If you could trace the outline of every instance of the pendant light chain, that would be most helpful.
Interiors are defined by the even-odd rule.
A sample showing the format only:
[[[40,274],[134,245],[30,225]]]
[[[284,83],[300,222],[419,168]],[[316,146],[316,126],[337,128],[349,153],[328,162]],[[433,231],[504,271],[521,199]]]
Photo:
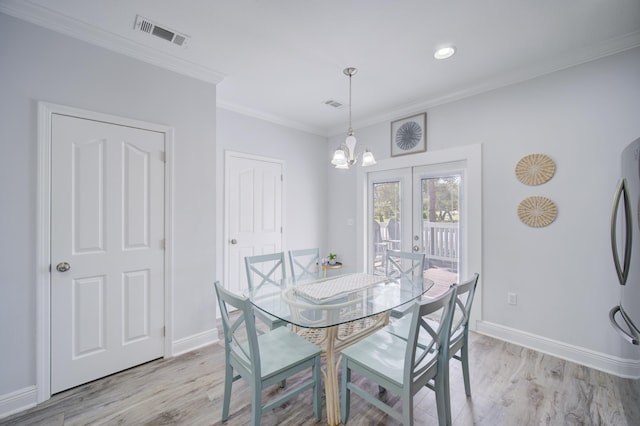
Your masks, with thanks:
[[[353,73],[351,70],[349,73],[349,135],[353,134],[352,123],[352,77]]]

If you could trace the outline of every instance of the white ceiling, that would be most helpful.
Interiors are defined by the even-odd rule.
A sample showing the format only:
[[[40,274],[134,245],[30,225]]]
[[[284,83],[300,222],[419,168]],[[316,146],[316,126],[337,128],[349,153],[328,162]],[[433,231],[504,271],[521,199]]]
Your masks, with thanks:
[[[322,135],[331,135],[347,131],[348,109],[332,109],[322,103],[327,99],[348,102],[348,79],[341,71],[349,65],[360,70],[353,78],[353,114],[354,128],[380,121],[390,120],[452,100],[540,75],[640,45],[640,1],[634,0],[305,0],[0,0],[0,11],[123,53],[208,81],[218,83],[218,105]],[[175,31],[189,35],[188,47],[184,48],[135,30],[134,23],[138,14]],[[432,56],[435,47],[449,43],[457,46],[457,54],[448,61],[435,61]]]

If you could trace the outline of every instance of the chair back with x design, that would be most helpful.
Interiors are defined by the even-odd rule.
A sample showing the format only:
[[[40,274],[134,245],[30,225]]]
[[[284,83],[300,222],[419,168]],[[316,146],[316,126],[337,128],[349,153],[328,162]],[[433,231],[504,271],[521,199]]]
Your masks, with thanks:
[[[387,250],[386,255],[385,270],[386,276],[394,278],[404,279],[412,281],[423,277],[424,261],[425,256],[424,253],[405,252],[394,250]]]
[[[283,279],[286,279],[284,255],[283,251],[275,253],[253,256],[249,256],[245,257],[245,263],[247,275],[247,281],[249,290],[257,289],[266,284],[270,284],[280,286]]]
[[[309,248],[311,249],[289,250],[289,256],[292,280],[296,282],[302,281],[308,279],[316,279],[321,278],[322,270],[320,263],[320,252],[319,248]]]

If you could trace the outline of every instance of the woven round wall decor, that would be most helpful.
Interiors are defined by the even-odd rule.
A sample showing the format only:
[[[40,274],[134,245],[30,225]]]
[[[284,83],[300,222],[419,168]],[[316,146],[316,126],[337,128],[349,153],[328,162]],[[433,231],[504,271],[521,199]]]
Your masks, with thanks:
[[[515,170],[515,174],[519,181],[527,185],[539,185],[545,183],[553,177],[556,167],[554,162],[551,158],[544,154],[530,154],[523,157],[517,164]]]
[[[548,225],[556,219],[557,215],[557,208],[554,202],[545,197],[539,196],[532,196],[523,200],[518,207],[518,216],[523,223],[531,227],[543,227]]]

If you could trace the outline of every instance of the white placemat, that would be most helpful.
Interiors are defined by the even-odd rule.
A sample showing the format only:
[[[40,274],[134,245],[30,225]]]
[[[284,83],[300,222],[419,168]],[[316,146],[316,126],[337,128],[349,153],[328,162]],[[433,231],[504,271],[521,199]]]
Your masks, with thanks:
[[[318,301],[328,299],[342,294],[351,292],[377,284],[386,281],[386,277],[377,275],[372,275],[364,273],[352,274],[338,277],[324,281],[313,283],[300,285],[295,288],[295,292],[299,295]]]

